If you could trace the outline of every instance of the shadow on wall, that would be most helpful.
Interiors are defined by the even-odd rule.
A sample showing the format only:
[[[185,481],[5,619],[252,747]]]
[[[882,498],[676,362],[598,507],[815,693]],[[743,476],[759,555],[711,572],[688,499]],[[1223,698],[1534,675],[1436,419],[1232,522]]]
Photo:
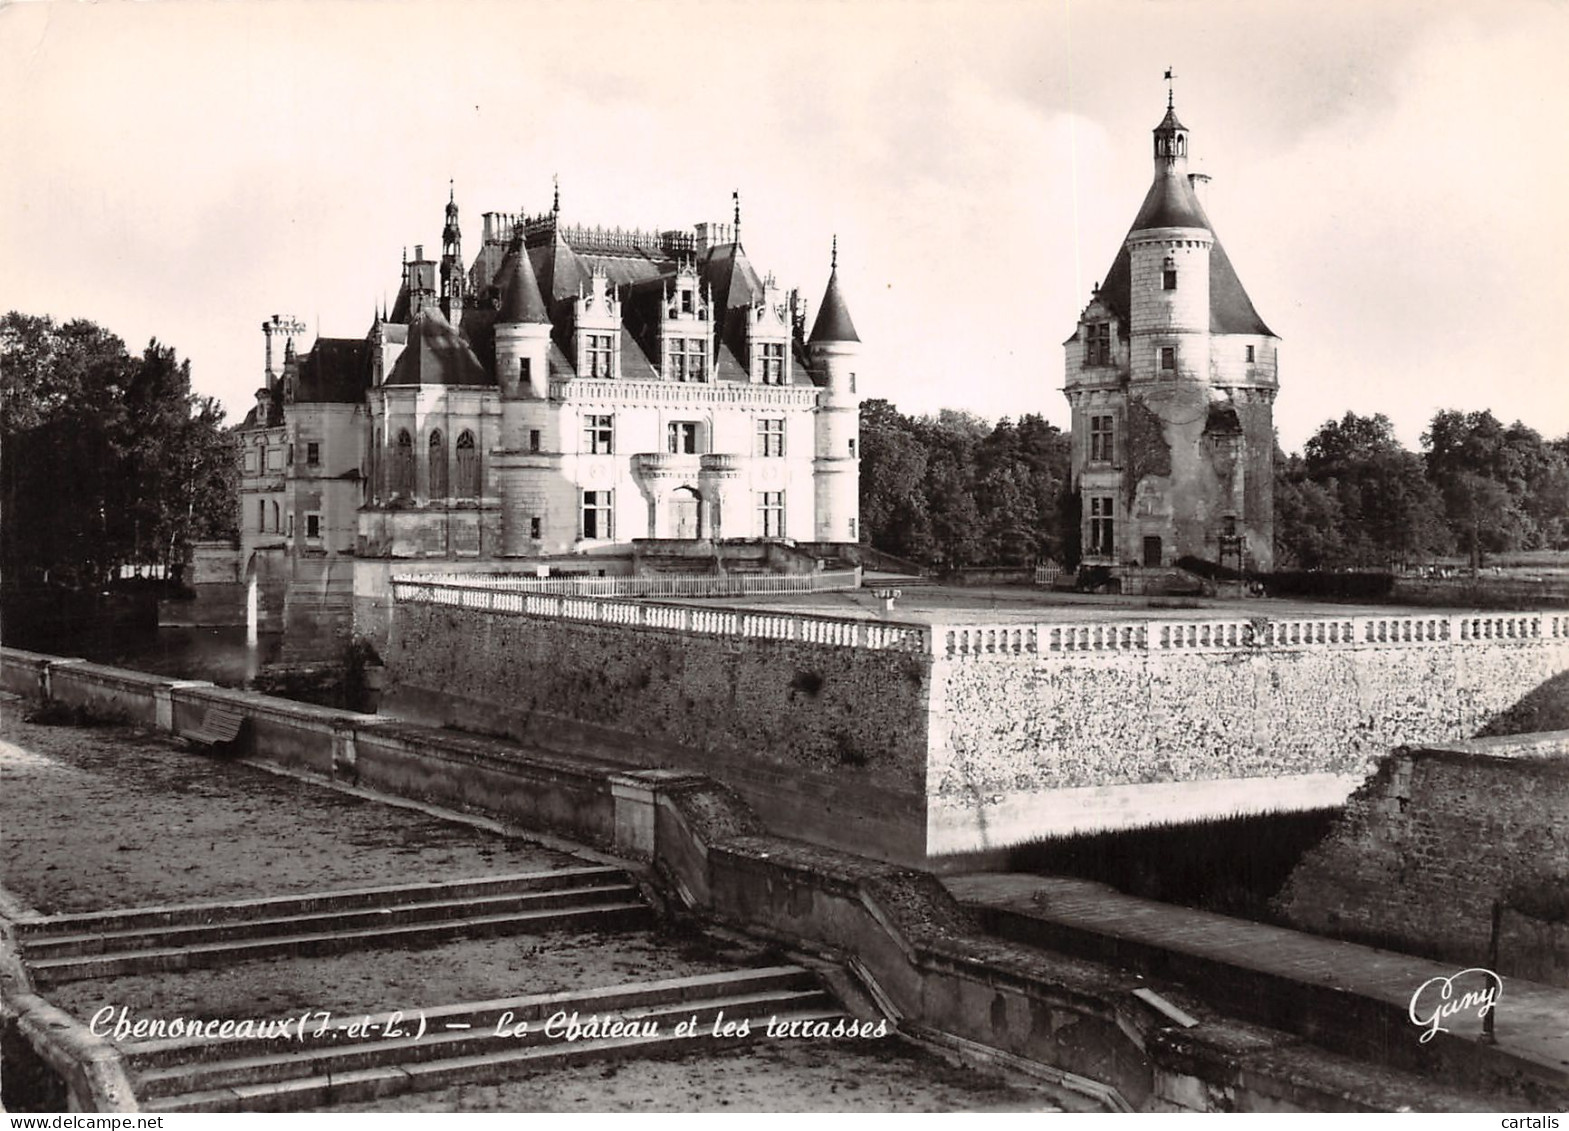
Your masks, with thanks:
[[[1563,672],[1545,681],[1523,697],[1511,707],[1495,716],[1477,732],[1477,738],[1526,734],[1535,732],[1569,730],[1569,672]]]
[[[1105,883],[1130,895],[1263,922],[1283,921],[1269,904],[1303,857],[1325,837],[1342,810],[1333,808],[1216,818],[1038,840],[1012,850],[1007,869],[1045,875],[1065,875]]]

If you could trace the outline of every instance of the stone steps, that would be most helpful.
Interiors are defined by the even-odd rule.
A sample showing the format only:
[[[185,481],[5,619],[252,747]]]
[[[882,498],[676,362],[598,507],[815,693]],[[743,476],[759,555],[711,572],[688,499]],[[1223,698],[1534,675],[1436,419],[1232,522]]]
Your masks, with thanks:
[[[649,926],[653,914],[626,873],[612,868],[593,868],[419,885],[308,894],[303,896],[21,920],[17,930],[23,958],[39,985],[118,975],[187,969],[263,957],[323,955],[379,946],[429,945],[454,939],[557,930],[631,929]]]
[[[301,1038],[295,1019],[283,1034],[230,1040],[159,1040],[120,1044],[143,1111],[293,1111],[463,1084],[500,1082],[530,1072],[593,1059],[683,1055],[763,1039],[769,1020],[834,1020],[844,1015],[811,972],[799,966],[780,966],[656,981],[327,1021],[311,1018]],[[578,1022],[619,1022],[621,1027],[568,1038],[564,1019],[576,1014]],[[693,1025],[693,1035],[676,1034],[677,1024]],[[748,1021],[746,1034],[735,1024]]]

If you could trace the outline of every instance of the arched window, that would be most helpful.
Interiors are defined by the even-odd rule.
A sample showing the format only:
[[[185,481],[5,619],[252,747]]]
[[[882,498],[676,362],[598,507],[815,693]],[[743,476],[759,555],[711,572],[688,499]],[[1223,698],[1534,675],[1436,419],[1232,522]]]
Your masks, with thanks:
[[[396,439],[396,446],[392,454],[392,463],[389,486],[390,494],[394,497],[413,495],[414,486],[414,464],[413,441],[409,432],[405,429],[399,432]]]
[[[449,493],[449,474],[447,452],[444,436],[441,431],[435,430],[430,434],[428,448],[429,498],[434,499],[445,499]]]
[[[473,433],[464,429],[457,441],[457,470],[458,474],[457,495],[462,498],[477,498],[480,494],[480,463]]]

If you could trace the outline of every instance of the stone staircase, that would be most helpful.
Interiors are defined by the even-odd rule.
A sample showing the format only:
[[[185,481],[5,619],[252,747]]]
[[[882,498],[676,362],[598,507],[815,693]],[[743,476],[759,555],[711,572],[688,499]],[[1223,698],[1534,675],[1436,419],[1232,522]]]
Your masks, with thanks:
[[[150,1112],[203,1111],[301,1111],[465,1084],[497,1083],[528,1073],[591,1060],[703,1053],[756,1040],[769,1040],[768,1024],[838,1020],[845,1016],[808,968],[784,965],[600,988],[408,1010],[371,1017],[329,1018],[319,1014],[283,1021],[281,1032],[235,1039],[170,1039],[120,1043],[142,1111]]]
[[[19,919],[14,925],[24,962],[37,985],[47,986],[75,980],[223,965],[252,958],[320,955],[387,946],[427,945],[455,939],[531,933],[562,929],[591,930],[639,929],[652,925],[653,913],[628,875],[619,868],[595,866],[433,883],[386,886],[268,898]]]

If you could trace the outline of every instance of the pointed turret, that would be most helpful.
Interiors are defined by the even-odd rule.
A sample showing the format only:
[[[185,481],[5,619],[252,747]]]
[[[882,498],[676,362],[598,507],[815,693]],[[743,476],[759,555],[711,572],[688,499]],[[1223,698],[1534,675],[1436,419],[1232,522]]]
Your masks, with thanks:
[[[860,400],[856,375],[862,347],[837,282],[837,241],[834,237],[830,277],[807,346],[815,383],[819,386],[815,422],[814,492],[816,512],[814,536],[817,541],[854,542],[859,541],[858,430]]]
[[[510,268],[504,273],[502,302],[496,318],[497,323],[550,323],[549,314],[525,250],[519,245],[511,259]]]
[[[837,237],[834,236],[830,277],[809,338],[809,342],[860,342],[837,281]]]

